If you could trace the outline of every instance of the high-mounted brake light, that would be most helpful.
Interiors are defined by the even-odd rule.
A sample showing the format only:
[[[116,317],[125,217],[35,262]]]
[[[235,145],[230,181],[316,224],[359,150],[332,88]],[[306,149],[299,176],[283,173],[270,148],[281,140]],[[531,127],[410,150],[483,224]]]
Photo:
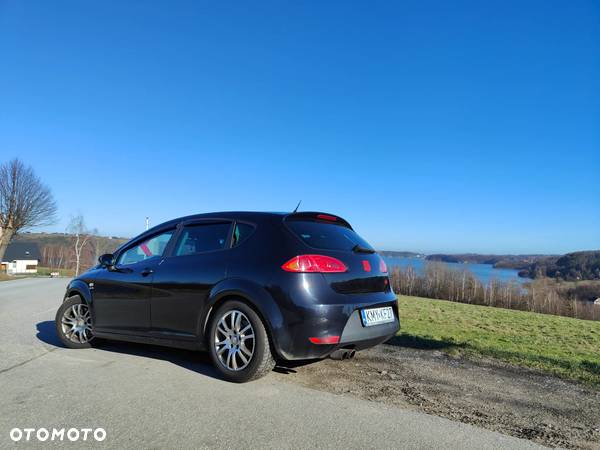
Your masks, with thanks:
[[[307,273],[339,273],[346,272],[347,268],[345,264],[339,260],[335,258],[323,255],[300,255],[291,259],[281,266],[283,270],[290,272]]]
[[[338,344],[340,339],[340,336],[326,336],[324,337],[309,337],[309,341],[314,344]]]
[[[318,214],[317,217],[317,219],[319,219],[331,221],[337,221],[337,217],[331,215],[323,214]]]
[[[382,273],[387,273],[388,271],[387,265],[381,256],[379,256],[379,271]]]

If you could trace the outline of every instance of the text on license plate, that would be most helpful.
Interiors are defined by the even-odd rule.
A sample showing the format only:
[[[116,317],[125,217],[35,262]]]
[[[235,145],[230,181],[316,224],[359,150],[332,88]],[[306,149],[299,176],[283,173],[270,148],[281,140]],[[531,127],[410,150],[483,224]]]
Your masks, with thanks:
[[[389,306],[385,307],[366,309],[362,309],[361,312],[362,321],[364,326],[371,326],[386,323],[392,322],[395,320],[394,315],[393,308]]]

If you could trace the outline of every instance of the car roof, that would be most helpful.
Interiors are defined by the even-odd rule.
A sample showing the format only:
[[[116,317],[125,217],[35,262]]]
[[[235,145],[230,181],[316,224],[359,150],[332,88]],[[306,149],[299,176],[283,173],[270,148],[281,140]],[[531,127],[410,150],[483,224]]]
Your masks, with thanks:
[[[335,216],[329,213],[315,211],[289,212],[271,212],[249,211],[225,211],[223,212],[214,212],[197,214],[176,218],[156,226],[155,228],[159,228],[174,223],[197,220],[206,219],[256,220],[261,221],[261,220],[278,219],[280,220],[288,216],[308,217],[322,214],[339,218],[337,219],[347,223],[346,221],[338,216]]]
[[[196,214],[176,218],[160,224],[155,227],[156,229],[161,228],[164,226],[168,226],[173,223],[205,219],[223,219],[256,220],[264,220],[282,218],[291,213],[283,212],[269,212],[247,211],[225,211],[221,212],[215,212]]]
[[[159,224],[143,232],[124,243],[114,252],[117,252],[134,240],[137,240],[145,236],[153,234],[158,231],[175,225],[181,222],[205,219],[218,219],[260,221],[276,219],[282,219],[291,213],[283,212],[267,212],[245,211],[226,211],[222,212],[216,212],[196,214],[179,217]]]
[[[245,220],[255,222],[262,222],[276,220],[283,220],[285,217],[295,215],[295,212],[271,212],[249,211],[224,211],[222,212],[214,212],[197,214],[179,217],[159,224],[147,230],[120,246],[115,252],[119,251],[131,242],[160,231],[160,230],[174,226],[181,222],[209,219]],[[305,212],[297,213],[298,216],[323,214],[319,212]]]
[[[249,218],[254,217],[258,218],[275,217],[283,217],[291,213],[288,212],[271,212],[249,211],[226,211],[222,212],[218,212],[204,213],[181,217],[181,218],[174,220],[189,220],[207,218],[214,218],[212,217],[221,218],[242,218],[240,217]]]

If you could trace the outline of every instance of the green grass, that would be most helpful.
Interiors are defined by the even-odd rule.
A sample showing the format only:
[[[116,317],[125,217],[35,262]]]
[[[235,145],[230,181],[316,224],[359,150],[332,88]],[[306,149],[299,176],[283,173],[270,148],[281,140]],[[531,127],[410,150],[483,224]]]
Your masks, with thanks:
[[[37,275],[40,276],[48,276],[53,272],[59,272],[60,276],[65,277],[74,277],[74,270],[70,269],[52,269],[47,267],[39,266],[37,268]]]
[[[70,278],[74,277],[74,270],[70,269],[51,269],[46,267],[38,266],[37,269],[37,273],[33,274],[29,274],[7,275],[4,271],[0,271],[0,281],[7,281],[24,278],[37,277],[48,277],[51,272],[59,272],[60,276]]]
[[[600,322],[583,320],[511,310],[405,296],[398,296],[401,318],[401,330],[398,335],[399,344],[421,348],[439,349],[449,353],[475,357],[491,357],[514,364],[541,370],[566,378],[583,381],[600,387]]]

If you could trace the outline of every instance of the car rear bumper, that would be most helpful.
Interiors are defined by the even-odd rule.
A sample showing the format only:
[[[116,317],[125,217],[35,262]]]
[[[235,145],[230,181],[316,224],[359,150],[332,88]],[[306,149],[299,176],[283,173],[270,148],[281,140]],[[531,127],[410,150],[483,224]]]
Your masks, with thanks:
[[[346,349],[363,350],[385,342],[396,334],[400,327],[396,296],[392,293],[384,293],[376,295],[357,296],[351,304],[347,298],[355,296],[346,296],[346,302],[339,304],[314,304],[309,306],[305,305],[302,311],[302,317],[290,321],[287,326],[280,329],[279,336],[275,344],[277,353],[285,360],[320,359],[325,358],[338,349]],[[392,306],[396,321],[367,327],[363,325],[360,314],[362,308]],[[314,344],[310,338],[323,338],[332,336],[339,336],[339,342],[335,344]]]
[[[396,307],[394,313],[396,321],[368,327],[363,326],[359,310],[355,310],[347,321],[342,333],[338,347],[343,348],[351,348],[356,350],[360,350],[368,348],[383,342],[394,336],[399,331],[400,324]]]

